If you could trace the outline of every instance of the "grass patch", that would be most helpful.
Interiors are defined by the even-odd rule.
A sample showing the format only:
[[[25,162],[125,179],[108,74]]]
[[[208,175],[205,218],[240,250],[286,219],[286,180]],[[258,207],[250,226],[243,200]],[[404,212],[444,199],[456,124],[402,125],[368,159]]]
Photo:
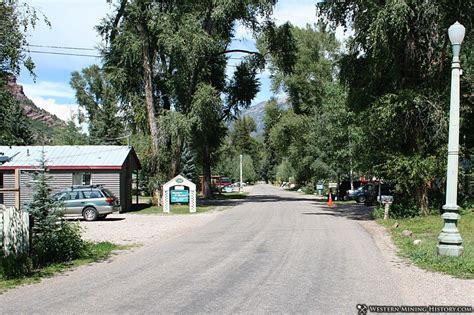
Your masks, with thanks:
[[[158,214],[163,215],[186,214],[195,214],[189,212],[189,206],[187,205],[171,205],[170,213],[168,214],[163,212],[163,210],[162,206],[150,206],[136,211],[130,212],[128,213],[139,214]],[[218,207],[211,205],[200,205],[196,207],[196,213],[202,213],[217,209]]]
[[[163,215],[186,214],[195,214],[189,212],[189,207],[187,204],[179,205],[180,204],[171,205],[170,213],[168,214],[163,212],[162,206],[153,206],[147,203],[143,203],[133,209],[126,212],[130,213],[137,214],[154,214]],[[213,200],[229,200],[244,199],[249,196],[249,192],[238,193],[240,192],[234,192],[228,193],[215,194]],[[196,213],[202,213],[217,210],[222,210],[226,208],[225,206],[221,206],[209,204],[199,204],[196,208]],[[199,199],[204,200],[200,195]]]
[[[137,203],[144,204],[151,204],[152,201],[152,197],[148,196],[139,196],[138,199],[139,202]],[[136,203],[136,195],[134,196],[132,196],[132,203]]]
[[[5,279],[3,273],[0,263],[0,294],[6,290],[22,285],[38,282],[45,277],[50,277],[54,275],[65,271],[71,268],[103,260],[109,257],[114,250],[122,250],[131,248],[131,246],[125,246],[117,245],[107,242],[102,242],[98,243],[88,243],[88,254],[83,258],[64,263],[53,264],[37,270],[33,270],[29,275],[11,279]]]
[[[337,200],[333,201],[333,204],[338,205],[343,205],[356,204],[358,203],[354,200]]]
[[[458,278],[474,279],[474,213],[470,212],[462,215],[461,219],[458,226],[463,240],[464,254],[460,257],[452,257],[438,256],[436,246],[438,242],[437,238],[443,226],[443,221],[441,217],[437,215],[404,219],[390,219],[386,220],[378,219],[377,222],[389,228],[393,239],[399,250],[399,255],[410,259],[413,263],[422,268],[448,274]],[[410,230],[414,234],[410,237],[404,237],[400,235],[403,230]],[[414,245],[412,241],[416,239],[422,240],[420,245]],[[399,223],[398,228],[392,228],[395,222]]]

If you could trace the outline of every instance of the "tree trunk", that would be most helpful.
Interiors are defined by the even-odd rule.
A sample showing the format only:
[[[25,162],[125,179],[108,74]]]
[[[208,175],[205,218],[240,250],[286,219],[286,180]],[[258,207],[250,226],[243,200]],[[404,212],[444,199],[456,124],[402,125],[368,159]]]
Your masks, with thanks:
[[[209,145],[206,144],[204,147],[203,162],[203,192],[204,198],[211,198],[212,196],[211,183],[211,169],[210,156],[210,152]]]
[[[429,206],[428,191],[428,187],[427,183],[424,183],[417,189],[416,194],[417,204],[419,205],[421,214],[425,216],[429,214],[430,212]]]
[[[181,157],[182,152],[184,143],[182,135],[177,135],[175,147],[173,157],[172,155],[170,179],[178,175],[180,171]]]
[[[150,49],[149,42],[149,36],[147,23],[145,15],[146,9],[142,3],[142,12],[140,32],[141,37],[143,46],[142,47],[144,77],[145,98],[148,117],[148,120],[152,143],[154,155],[158,158],[159,154],[159,134],[156,117],[156,113],[153,95],[153,91],[152,56]]]
[[[146,13],[146,4],[142,1],[140,6],[141,16],[140,27],[139,27],[142,44],[142,52],[143,62],[145,99],[149,126],[152,144],[153,156],[155,160],[155,167],[154,171],[155,175],[159,173],[160,169],[160,150],[159,146],[160,140],[159,130],[157,124],[155,105],[153,94],[153,69],[152,65],[153,59],[153,55],[150,48],[148,27]],[[154,195],[159,206],[162,202],[161,189],[161,184],[154,190]]]

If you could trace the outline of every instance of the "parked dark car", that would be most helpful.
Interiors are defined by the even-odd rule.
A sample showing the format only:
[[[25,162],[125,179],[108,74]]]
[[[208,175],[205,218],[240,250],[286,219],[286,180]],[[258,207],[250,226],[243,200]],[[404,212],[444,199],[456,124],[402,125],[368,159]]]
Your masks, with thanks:
[[[375,184],[373,188],[374,189],[369,190],[364,202],[366,206],[371,206],[375,204],[376,202],[380,202],[379,197],[380,196],[393,196],[394,192],[394,188],[392,185],[384,183],[385,184]]]
[[[370,183],[371,184],[366,184],[356,190],[356,192],[354,198],[358,203],[365,203],[369,195],[375,188],[374,188],[376,184]]]
[[[357,198],[360,192],[361,188],[362,187],[360,187],[353,190],[347,190],[344,200],[357,200]]]
[[[356,200],[357,194],[357,190],[365,184],[368,182],[364,181],[353,181],[353,185],[354,189],[352,191],[351,188],[350,181],[343,181],[340,186],[339,189],[339,194],[342,200]]]

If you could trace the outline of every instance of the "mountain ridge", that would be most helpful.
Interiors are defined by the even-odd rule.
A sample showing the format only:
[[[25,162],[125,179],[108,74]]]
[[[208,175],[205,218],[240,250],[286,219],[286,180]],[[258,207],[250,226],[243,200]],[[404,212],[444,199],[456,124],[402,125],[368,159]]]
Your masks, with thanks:
[[[8,79],[6,87],[8,91],[13,94],[15,98],[19,101],[25,115],[30,119],[35,121],[39,121],[43,123],[48,127],[65,127],[66,125],[64,121],[63,121],[55,115],[47,111],[36,106],[33,101],[26,96],[23,89],[23,86],[17,83],[16,77],[10,76]]]
[[[264,120],[265,112],[265,106],[268,101],[263,101],[250,106],[250,107],[241,111],[240,117],[249,117],[253,118],[257,126],[255,134],[259,135],[263,134],[265,126]],[[288,101],[286,97],[277,98],[277,103],[280,109],[287,110],[289,107]]]
[[[20,104],[24,114],[30,123],[30,127],[32,132],[33,144],[47,144],[51,143],[54,136],[59,130],[66,128],[66,123],[55,115],[45,110],[40,108],[30,99],[24,94],[23,86],[18,84],[16,78],[13,76],[9,76],[6,84],[6,88]]]

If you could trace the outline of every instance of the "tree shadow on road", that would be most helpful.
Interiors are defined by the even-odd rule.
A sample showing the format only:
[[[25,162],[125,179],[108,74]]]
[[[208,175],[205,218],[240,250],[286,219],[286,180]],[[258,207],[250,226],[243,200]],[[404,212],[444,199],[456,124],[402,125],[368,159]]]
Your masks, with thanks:
[[[248,198],[249,201],[256,202],[286,202],[286,201],[291,202],[306,201],[313,202],[316,200],[310,196],[312,195],[310,195],[306,196],[308,197],[302,196],[288,197],[284,196],[268,195],[253,195]]]
[[[284,202],[289,201],[293,202],[304,201],[313,201],[315,200],[309,197],[308,198],[300,197],[285,197],[274,195],[251,195],[244,199],[225,199],[227,200],[212,199],[204,200],[206,199],[199,200],[199,204],[207,205],[230,206],[234,206],[239,205],[245,203],[257,203],[278,202]]]
[[[317,204],[327,212],[306,212],[301,214],[305,215],[326,216],[344,217],[353,220],[361,221],[373,220],[370,214],[373,210],[373,207],[366,207],[365,205],[361,204],[336,205],[332,207],[327,206],[320,202],[314,203]]]
[[[326,216],[344,217],[353,220],[372,220],[370,214],[374,207],[367,207],[362,204],[339,204],[332,207],[327,206],[325,201],[317,201],[313,195],[299,195],[295,194],[294,196],[264,195],[251,195],[244,199],[212,200],[200,200],[200,204],[224,206],[235,206],[246,203],[265,203],[296,202],[307,202],[313,205],[318,205],[314,212],[307,212],[301,214],[305,215]]]

